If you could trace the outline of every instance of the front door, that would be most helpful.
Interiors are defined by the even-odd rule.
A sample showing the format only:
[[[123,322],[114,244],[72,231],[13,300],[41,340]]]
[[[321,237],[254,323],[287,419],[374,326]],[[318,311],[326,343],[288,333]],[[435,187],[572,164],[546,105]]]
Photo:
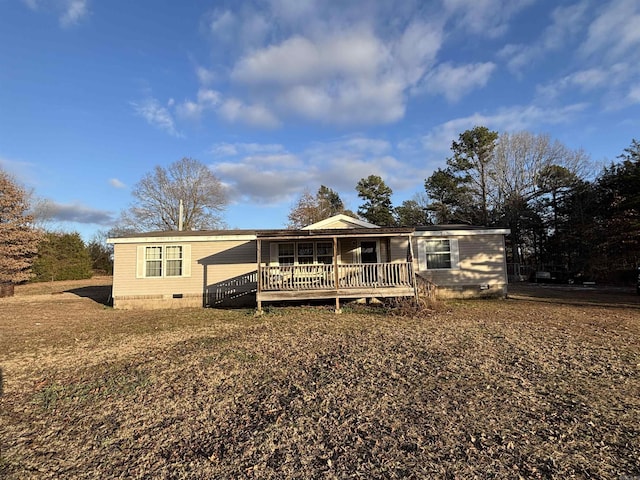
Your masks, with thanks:
[[[360,260],[362,264],[363,272],[362,279],[365,286],[377,282],[377,265],[365,265],[368,264],[374,264],[378,263],[377,241],[360,241]]]
[[[360,245],[361,263],[378,263],[377,246],[377,241],[361,241]]]

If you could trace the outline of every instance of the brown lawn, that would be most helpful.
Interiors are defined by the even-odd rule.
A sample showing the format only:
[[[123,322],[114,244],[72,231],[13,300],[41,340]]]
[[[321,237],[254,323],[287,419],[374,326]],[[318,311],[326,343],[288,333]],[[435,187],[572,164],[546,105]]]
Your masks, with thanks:
[[[549,288],[520,288],[509,300],[452,302],[440,305],[438,310],[408,317],[394,315],[379,307],[346,308],[338,317],[322,307],[275,308],[259,319],[249,310],[116,311],[102,304],[108,299],[108,278],[91,283],[81,282],[19,286],[14,298],[0,300],[0,365],[3,380],[0,401],[0,477],[5,478],[470,478],[640,478],[640,301],[632,292]]]

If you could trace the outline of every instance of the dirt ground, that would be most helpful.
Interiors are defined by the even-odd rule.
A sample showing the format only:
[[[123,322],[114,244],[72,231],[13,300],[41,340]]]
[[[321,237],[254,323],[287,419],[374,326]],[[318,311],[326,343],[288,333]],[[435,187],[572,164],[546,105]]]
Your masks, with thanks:
[[[255,317],[252,310],[193,309],[145,312],[118,311],[108,307],[110,279],[18,286],[15,297],[0,300],[0,478],[39,478],[330,478],[558,478],[640,479],[640,298],[630,289],[520,285],[511,288],[508,300],[451,301],[408,316],[381,306],[345,306],[343,315],[334,315],[330,307],[271,308],[263,317]]]

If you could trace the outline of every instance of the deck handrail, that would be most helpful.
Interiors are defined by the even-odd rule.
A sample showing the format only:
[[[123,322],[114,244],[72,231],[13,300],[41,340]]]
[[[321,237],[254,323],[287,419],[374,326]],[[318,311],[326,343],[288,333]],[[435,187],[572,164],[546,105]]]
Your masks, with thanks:
[[[311,290],[336,289],[336,277],[333,264],[311,264],[307,265],[260,266],[260,290],[295,290]],[[414,280],[411,262],[398,262],[394,263],[375,263],[341,264],[337,265],[338,275],[338,288],[342,289],[357,288],[404,287],[414,287]]]

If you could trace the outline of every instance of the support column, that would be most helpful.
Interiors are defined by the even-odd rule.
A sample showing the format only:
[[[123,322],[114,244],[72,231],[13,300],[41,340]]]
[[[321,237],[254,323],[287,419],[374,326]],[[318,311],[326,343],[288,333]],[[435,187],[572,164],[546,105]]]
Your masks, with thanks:
[[[258,238],[257,240],[257,289],[256,294],[257,306],[256,315],[263,315],[261,296],[262,288],[262,280],[261,257],[262,257],[261,250],[262,241]]]
[[[416,305],[418,305],[419,299],[419,293],[414,271],[414,266],[415,262],[413,248],[412,235],[408,235],[408,243],[409,255],[411,259],[411,262],[409,266],[409,271],[410,279],[412,283],[414,291],[414,297]]]
[[[335,313],[337,314],[341,313],[339,298],[339,282],[338,259],[338,244],[337,237],[334,236],[332,240],[333,240],[333,257],[334,279],[335,285],[334,285],[336,292],[336,298],[335,296],[336,306]]]

